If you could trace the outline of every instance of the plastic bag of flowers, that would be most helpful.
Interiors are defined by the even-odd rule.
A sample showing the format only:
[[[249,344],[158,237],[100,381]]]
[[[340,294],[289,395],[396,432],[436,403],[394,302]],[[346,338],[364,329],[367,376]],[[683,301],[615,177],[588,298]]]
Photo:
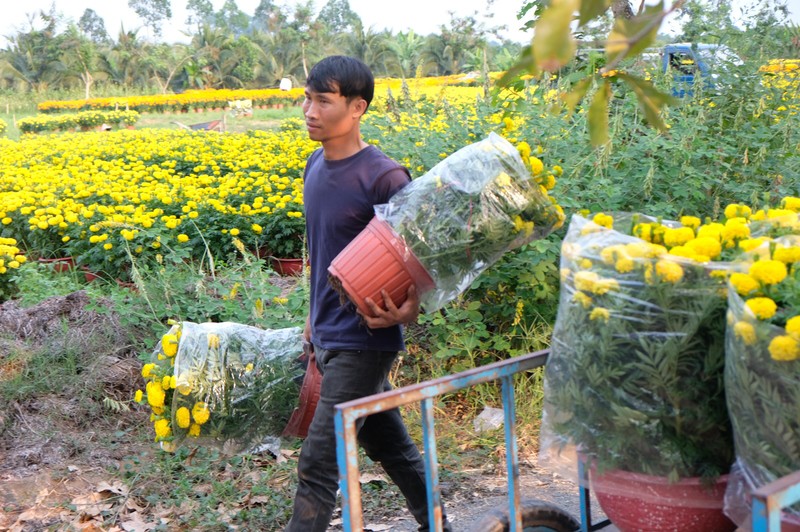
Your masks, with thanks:
[[[740,526],[749,518],[750,492],[800,469],[800,342],[800,236],[788,236],[764,243],[749,254],[750,262],[744,264],[741,271],[730,275],[728,294],[729,306],[726,340],[725,384],[728,407],[734,432],[736,461],[726,493],[724,510]],[[790,521],[800,525],[800,505],[784,511],[784,522]]]
[[[705,230],[698,218],[684,217],[683,223],[657,220],[634,214],[623,213],[610,216],[600,213],[589,219],[575,214],[562,247],[560,300],[545,377],[544,407],[540,457],[542,464],[574,477],[578,452],[598,474],[617,470],[667,479],[670,483],[689,477],[715,477],[727,473],[733,460],[732,434],[726,408],[723,385],[725,312],[725,278],[731,264],[720,261],[726,237],[733,244],[737,238],[733,233]],[[721,515],[723,486],[718,502]]]
[[[162,337],[150,363],[144,365],[142,375],[146,382],[145,390],[136,391],[135,401],[150,406],[156,441],[164,450],[172,451],[185,442],[216,447],[229,454],[240,452],[261,443],[266,437],[279,437],[298,402],[304,367],[298,360],[302,352],[302,337],[300,328],[267,330],[235,323],[194,323],[185,321],[176,324]]]
[[[387,204],[376,206],[374,223],[388,224],[396,253],[405,260],[412,256],[422,267],[424,280],[414,279],[421,296],[422,305],[429,310],[435,310],[464,291],[480,273],[497,261],[504,253],[537,238],[543,238],[563,224],[564,216],[562,209],[548,193],[555,183],[555,176],[561,172],[559,166],[547,171],[539,158],[529,156],[532,148],[524,141],[516,147],[499,135],[492,133],[485,139],[458,150],[394,195]],[[359,298],[373,293],[358,294],[358,289],[340,280],[347,274],[342,271],[340,258],[348,253],[347,248],[332,264],[332,283],[339,288],[343,283],[346,294],[356,303]],[[395,302],[399,304],[405,297],[405,289],[401,289]],[[361,262],[373,262],[372,257],[368,257]],[[349,250],[361,245],[356,241]]]

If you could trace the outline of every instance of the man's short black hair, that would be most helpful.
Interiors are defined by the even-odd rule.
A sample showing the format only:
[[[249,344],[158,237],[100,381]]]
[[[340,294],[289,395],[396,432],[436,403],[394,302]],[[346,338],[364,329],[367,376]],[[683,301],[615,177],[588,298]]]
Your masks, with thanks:
[[[355,97],[362,97],[367,103],[367,109],[374,96],[374,77],[368,66],[358,59],[346,56],[337,55],[327,57],[318,62],[311,70],[305,84],[312,90],[319,93],[335,92],[338,84],[338,93],[350,100]]]

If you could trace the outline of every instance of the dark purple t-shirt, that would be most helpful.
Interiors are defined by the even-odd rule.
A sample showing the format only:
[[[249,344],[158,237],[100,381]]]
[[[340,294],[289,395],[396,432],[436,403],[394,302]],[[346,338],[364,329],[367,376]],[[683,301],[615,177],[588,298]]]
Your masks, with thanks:
[[[368,146],[347,159],[331,161],[324,159],[322,148],[315,151],[308,159],[304,175],[304,201],[311,271],[310,280],[310,306],[312,343],[324,349],[401,351],[405,348],[401,326],[376,329],[366,328],[351,302],[342,306],[338,293],[329,285],[327,268],[340,251],[363,230],[373,217],[375,205],[386,203],[392,195],[411,181],[407,170],[373,146]]]

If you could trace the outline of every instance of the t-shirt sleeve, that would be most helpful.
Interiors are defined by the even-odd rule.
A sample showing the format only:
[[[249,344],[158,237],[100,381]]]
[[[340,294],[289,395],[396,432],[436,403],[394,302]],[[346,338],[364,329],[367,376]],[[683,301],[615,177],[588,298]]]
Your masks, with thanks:
[[[407,185],[411,181],[410,174],[406,168],[401,166],[398,166],[387,171],[375,181],[374,196],[374,205],[386,203],[397,192]]]

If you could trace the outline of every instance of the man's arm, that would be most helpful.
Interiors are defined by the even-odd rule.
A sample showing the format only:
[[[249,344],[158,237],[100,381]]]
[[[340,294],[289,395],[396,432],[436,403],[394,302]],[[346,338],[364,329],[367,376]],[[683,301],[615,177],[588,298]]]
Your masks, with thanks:
[[[370,329],[384,328],[400,324],[408,324],[416,321],[420,312],[420,301],[415,287],[413,284],[409,286],[407,293],[407,298],[400,307],[396,306],[386,291],[382,289],[381,293],[387,310],[384,310],[379,306],[370,298],[366,297],[364,301],[372,312],[373,316],[367,316],[359,312],[367,325]]]

